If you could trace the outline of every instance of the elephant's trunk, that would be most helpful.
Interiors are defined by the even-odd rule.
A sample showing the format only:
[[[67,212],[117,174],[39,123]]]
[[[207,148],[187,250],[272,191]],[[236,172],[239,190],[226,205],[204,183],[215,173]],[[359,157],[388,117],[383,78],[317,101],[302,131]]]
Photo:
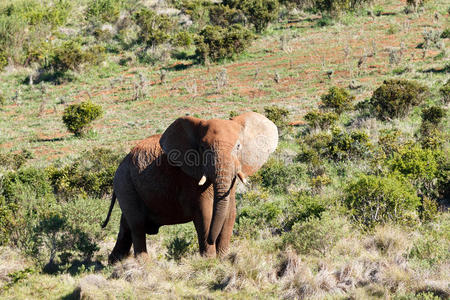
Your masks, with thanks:
[[[232,186],[234,177],[231,168],[223,168],[222,169],[220,165],[216,167],[216,174],[214,182],[213,180],[214,194],[214,201],[213,212],[208,239],[208,244],[214,244],[223,227],[226,220],[229,214],[229,203],[230,193]]]

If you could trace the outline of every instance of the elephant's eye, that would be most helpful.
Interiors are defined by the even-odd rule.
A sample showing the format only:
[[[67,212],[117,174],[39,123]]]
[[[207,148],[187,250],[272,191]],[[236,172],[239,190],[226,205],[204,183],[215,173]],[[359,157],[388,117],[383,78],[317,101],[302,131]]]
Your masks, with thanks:
[[[240,150],[241,148],[241,144],[239,143],[237,143],[236,148],[236,150]]]

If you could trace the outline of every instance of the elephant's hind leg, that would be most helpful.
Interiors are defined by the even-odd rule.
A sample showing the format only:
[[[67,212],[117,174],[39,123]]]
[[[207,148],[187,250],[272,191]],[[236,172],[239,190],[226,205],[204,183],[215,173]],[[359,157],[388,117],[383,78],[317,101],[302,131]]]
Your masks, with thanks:
[[[131,248],[132,242],[132,236],[131,231],[125,218],[123,214],[122,214],[120,222],[120,228],[117,240],[114,248],[112,252],[109,256],[109,262],[112,264],[128,256]]]

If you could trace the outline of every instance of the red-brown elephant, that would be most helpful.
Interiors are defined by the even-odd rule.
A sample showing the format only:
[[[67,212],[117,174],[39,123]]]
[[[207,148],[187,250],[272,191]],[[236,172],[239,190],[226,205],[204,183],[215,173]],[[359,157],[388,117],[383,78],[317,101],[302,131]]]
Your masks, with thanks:
[[[207,120],[191,117],[182,117],[173,122],[162,135],[154,135],[140,142],[124,159],[116,171],[114,179],[114,191],[109,211],[103,227],[107,225],[116,197],[122,210],[120,229],[115,247],[109,257],[111,263],[127,256],[133,243],[135,255],[146,253],[146,234],[157,234],[160,226],[193,221],[198,235],[199,248],[202,255],[210,256],[226,254],[229,246],[236,214],[235,197],[236,177],[245,183],[245,178],[258,170],[266,161],[271,153],[276,149],[278,141],[277,127],[265,117],[257,113],[249,112],[228,120],[211,119]]]

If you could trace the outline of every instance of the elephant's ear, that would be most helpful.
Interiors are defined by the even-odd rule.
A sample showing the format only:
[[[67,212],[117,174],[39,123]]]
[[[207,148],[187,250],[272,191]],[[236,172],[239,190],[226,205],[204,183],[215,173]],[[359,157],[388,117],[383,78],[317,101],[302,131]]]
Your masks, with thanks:
[[[274,152],[278,143],[278,130],[275,124],[262,115],[254,112],[248,112],[233,118],[231,120],[239,123],[242,127],[240,139],[242,149],[240,152],[239,158],[242,166],[242,171],[248,176],[249,176],[256,172],[267,160],[270,154]]]
[[[202,175],[202,170],[198,152],[197,132],[202,120],[197,118],[187,116],[179,118],[172,123],[165,131],[160,138],[160,143],[161,147],[166,154],[169,162],[172,166],[180,167],[185,173],[193,177],[198,181]]]

